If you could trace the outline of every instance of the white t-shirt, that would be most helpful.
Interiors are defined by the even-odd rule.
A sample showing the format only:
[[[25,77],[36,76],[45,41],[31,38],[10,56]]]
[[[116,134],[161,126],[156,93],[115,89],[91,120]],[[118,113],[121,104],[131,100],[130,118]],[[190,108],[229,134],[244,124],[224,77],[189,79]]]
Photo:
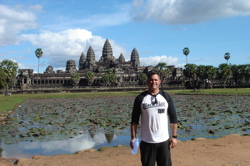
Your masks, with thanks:
[[[167,113],[168,103],[164,97],[160,94],[158,94],[155,96],[148,94],[143,98],[141,105],[141,131],[140,135],[141,139],[142,140],[149,143],[158,143],[163,142],[169,139],[169,135],[168,126],[169,122],[168,121],[168,117]]]

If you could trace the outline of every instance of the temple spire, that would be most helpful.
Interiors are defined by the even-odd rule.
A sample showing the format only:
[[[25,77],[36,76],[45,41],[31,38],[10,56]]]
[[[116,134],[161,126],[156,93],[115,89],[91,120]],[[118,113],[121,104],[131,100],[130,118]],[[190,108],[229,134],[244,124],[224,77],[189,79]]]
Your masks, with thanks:
[[[83,70],[84,68],[84,64],[86,60],[86,57],[84,53],[82,51],[82,53],[79,60],[79,70]]]
[[[108,62],[114,59],[112,48],[110,43],[108,39],[107,38],[103,47],[102,54],[100,61],[101,62]]]
[[[120,64],[121,63],[125,62],[125,59],[122,53],[121,53],[118,60],[119,60]]]
[[[86,63],[86,68],[89,69],[93,70],[95,65],[95,54],[91,46],[90,46],[87,52]]]
[[[131,63],[134,68],[138,68],[140,66],[139,55],[135,47],[132,51],[131,56]]]

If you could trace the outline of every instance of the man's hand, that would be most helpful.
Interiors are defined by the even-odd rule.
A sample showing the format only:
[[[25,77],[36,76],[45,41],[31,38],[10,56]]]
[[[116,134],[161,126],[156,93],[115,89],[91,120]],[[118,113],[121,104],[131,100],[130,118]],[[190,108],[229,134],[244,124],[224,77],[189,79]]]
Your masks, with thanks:
[[[170,142],[171,140],[170,146],[172,150],[175,146],[176,147],[178,140],[175,138],[171,138],[171,139]]]
[[[130,146],[132,150],[134,148],[133,143],[136,139],[137,138],[133,138],[130,142]]]

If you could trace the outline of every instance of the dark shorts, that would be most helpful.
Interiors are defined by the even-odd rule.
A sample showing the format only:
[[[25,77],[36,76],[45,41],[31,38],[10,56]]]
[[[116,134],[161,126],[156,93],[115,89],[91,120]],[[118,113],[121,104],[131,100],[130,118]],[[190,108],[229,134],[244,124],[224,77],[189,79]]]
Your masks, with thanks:
[[[170,150],[170,142],[168,139],[167,141],[159,143],[149,143],[142,141],[141,141],[140,145],[140,149],[142,166],[155,166],[155,161],[157,164],[157,166],[171,166],[172,164]]]

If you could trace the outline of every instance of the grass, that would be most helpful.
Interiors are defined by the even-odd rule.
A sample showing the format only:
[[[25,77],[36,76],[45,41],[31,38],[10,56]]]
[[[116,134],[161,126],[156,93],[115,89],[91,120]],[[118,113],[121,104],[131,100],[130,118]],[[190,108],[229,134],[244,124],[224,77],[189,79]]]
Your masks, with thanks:
[[[193,90],[177,90],[169,91],[169,93],[180,94],[206,94],[210,95],[214,94],[221,95],[250,95],[250,88],[236,88],[238,89],[232,88],[224,88],[220,89],[209,89]]]
[[[16,108],[19,104],[23,103],[26,99],[33,98],[37,99],[46,98],[54,98],[81,97],[85,97],[106,96],[126,96],[137,95],[141,92],[137,91],[125,91],[121,92],[95,92],[75,93],[62,93],[32,94],[12,94],[11,96],[7,96],[1,95],[0,98],[0,113],[4,113],[9,110]],[[226,88],[224,89],[209,89],[195,90],[197,91],[191,90],[166,90],[168,93],[173,94],[209,94],[230,95],[250,95],[250,88],[234,89]]]

